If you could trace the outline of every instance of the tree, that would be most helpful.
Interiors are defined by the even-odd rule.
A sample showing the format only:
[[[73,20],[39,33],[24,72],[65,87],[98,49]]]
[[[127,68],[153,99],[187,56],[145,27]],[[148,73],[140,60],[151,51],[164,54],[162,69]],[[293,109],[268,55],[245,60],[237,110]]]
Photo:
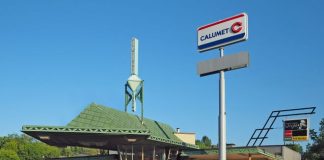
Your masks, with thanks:
[[[0,160],[20,160],[16,152],[12,151],[13,150],[0,149]]]
[[[71,147],[61,148],[50,146],[33,138],[29,136],[24,134],[20,135],[15,134],[11,134],[9,135],[4,137],[0,137],[0,160],[9,160],[14,159],[18,157],[19,160],[41,160],[49,158],[56,158],[61,156],[70,157],[68,156],[85,155],[97,155],[100,151],[97,149],[86,148],[78,147]]]
[[[308,160],[323,160],[324,158],[324,118],[323,118],[320,123],[320,127],[318,132],[317,133],[314,129],[310,130],[310,137],[313,143],[314,144],[308,144],[307,147],[306,151],[303,156],[303,159]]]
[[[5,143],[2,147],[2,149],[9,150],[13,150],[11,151],[17,152],[18,150],[18,142],[15,140],[9,140],[9,141]]]
[[[212,143],[210,138],[206,136],[203,136],[201,141],[205,144],[206,147],[210,148]]]
[[[11,160],[12,158],[19,157],[20,160],[42,160],[45,158],[50,158],[59,157],[60,155],[60,150],[59,148],[50,146],[44,143],[38,141],[28,136],[23,134],[23,135],[12,134],[5,137],[0,137],[0,148],[2,151],[0,154],[0,160]],[[8,157],[6,158],[3,157]]]
[[[211,147],[211,145],[212,143],[210,138],[206,136],[203,136],[201,140],[196,140],[196,145],[201,149],[210,149]]]
[[[66,147],[65,148],[61,148],[61,152],[60,155],[64,157],[69,157],[73,155],[72,150],[70,148]]]
[[[303,153],[303,149],[301,145],[297,144],[287,144],[286,146],[291,149],[295,151],[300,153],[301,155]]]
[[[36,142],[32,143],[29,143],[21,144],[19,148],[18,154],[21,160],[42,160],[45,158],[53,158],[58,157],[60,156],[60,152],[59,148],[55,147],[49,146],[41,142]]]

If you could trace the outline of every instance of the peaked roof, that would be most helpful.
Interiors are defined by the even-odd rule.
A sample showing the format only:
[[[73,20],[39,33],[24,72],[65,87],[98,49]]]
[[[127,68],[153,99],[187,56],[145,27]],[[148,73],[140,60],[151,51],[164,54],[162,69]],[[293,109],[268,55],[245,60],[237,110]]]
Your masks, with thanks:
[[[140,118],[135,115],[99,105],[95,104],[91,104],[66,126],[59,127],[47,126],[37,126],[27,125],[23,126],[22,131],[23,132],[33,137],[51,145],[64,146],[68,145],[101,148],[113,147],[117,145],[124,145],[130,143],[125,139],[133,138],[138,139],[137,143],[144,144],[150,144],[152,143],[160,145],[175,146],[187,148],[198,148],[194,145],[188,144],[183,142],[174,135],[175,130],[167,124],[150,119],[144,118],[144,124],[142,124]],[[108,141],[106,143],[102,143],[103,139]],[[93,141],[100,141],[100,144]]]
[[[82,112],[68,124],[67,127],[80,128],[99,128],[114,129],[137,130],[149,131],[151,136],[178,141],[182,141],[174,135],[175,130],[168,125],[157,121],[145,118],[144,120],[144,124],[142,124],[139,117],[135,115],[99,105],[91,104]]]
[[[145,129],[137,117],[137,116],[124,112],[119,111],[114,109],[102,106],[100,105],[92,104],[87,107],[75,118],[69,123],[66,125],[69,127],[79,127],[94,128],[92,127],[99,128],[109,128],[114,129],[112,128],[127,129]]]

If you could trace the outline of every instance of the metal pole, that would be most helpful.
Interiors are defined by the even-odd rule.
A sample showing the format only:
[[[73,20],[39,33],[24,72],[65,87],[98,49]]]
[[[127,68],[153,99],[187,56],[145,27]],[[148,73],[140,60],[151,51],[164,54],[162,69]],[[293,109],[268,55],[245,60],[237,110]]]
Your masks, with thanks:
[[[166,152],[165,148],[163,149],[162,160],[166,160]]]
[[[134,152],[133,145],[130,147],[132,147],[131,150],[132,148],[131,159],[132,160],[134,160]]]
[[[117,149],[119,157],[119,160],[123,160],[122,155],[120,149],[120,148],[117,144]]]
[[[128,99],[127,101],[128,94],[126,94],[127,92],[127,82],[125,85],[125,112],[127,112],[127,105],[128,105],[127,103]]]
[[[141,123],[144,124],[144,117],[143,116],[144,112],[144,108],[143,103],[144,103],[143,99],[142,95],[143,97],[143,93],[140,93],[141,95]],[[142,92],[144,91],[144,87],[143,89],[144,85],[143,83],[144,83],[142,80],[141,85],[141,92]]]
[[[127,159],[128,153],[127,148],[125,148],[125,152],[124,157],[125,155],[125,160],[129,160]]]
[[[226,118],[225,101],[225,78],[224,71],[220,71],[219,82],[219,160],[226,160]],[[220,57],[222,58],[224,54],[224,48],[220,48]]]
[[[153,158],[152,156],[153,160],[155,160],[156,155],[155,144],[153,147]]]
[[[142,145],[142,147],[141,160],[144,160],[144,147]]]

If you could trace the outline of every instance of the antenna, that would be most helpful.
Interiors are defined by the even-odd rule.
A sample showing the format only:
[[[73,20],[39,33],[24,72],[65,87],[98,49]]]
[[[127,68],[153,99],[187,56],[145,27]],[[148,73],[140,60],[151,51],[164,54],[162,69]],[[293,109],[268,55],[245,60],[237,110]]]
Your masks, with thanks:
[[[143,97],[144,81],[140,79],[140,78],[138,75],[138,39],[136,38],[132,38],[131,45],[131,74],[127,81],[125,85],[125,112],[127,112],[127,107],[131,100],[132,102],[132,111],[135,112],[136,110],[136,99],[139,99],[141,104],[141,120],[143,125],[143,104],[144,100]]]

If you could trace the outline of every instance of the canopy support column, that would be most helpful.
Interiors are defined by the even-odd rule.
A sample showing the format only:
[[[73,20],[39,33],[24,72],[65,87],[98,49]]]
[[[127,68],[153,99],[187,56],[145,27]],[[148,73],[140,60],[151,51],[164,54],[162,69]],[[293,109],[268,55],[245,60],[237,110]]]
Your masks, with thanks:
[[[152,159],[155,160],[156,155],[155,144],[153,147],[153,152]]]
[[[141,152],[142,156],[141,154],[141,159],[144,160],[144,147],[142,145],[142,154]]]
[[[128,152],[127,153],[127,148],[125,148],[125,150],[124,154],[125,160],[127,160]]]
[[[133,144],[131,147],[131,160],[134,160],[134,153]]]
[[[166,160],[166,151],[164,147],[162,155],[162,160]]]
[[[119,160],[123,160],[120,149],[119,145],[117,145],[117,149],[119,157]]]

